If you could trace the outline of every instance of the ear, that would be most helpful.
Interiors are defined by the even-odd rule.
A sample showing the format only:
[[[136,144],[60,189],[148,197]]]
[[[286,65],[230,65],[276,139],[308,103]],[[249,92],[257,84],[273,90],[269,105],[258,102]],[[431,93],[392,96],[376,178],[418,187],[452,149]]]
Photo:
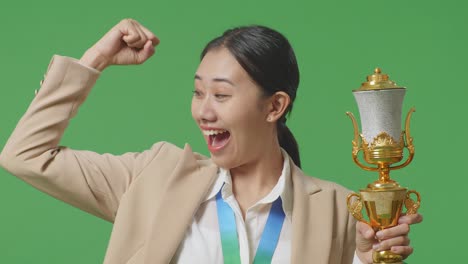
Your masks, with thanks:
[[[269,98],[269,104],[267,116],[266,120],[273,123],[275,122],[283,116],[290,103],[290,98],[288,94],[282,91],[278,91]]]

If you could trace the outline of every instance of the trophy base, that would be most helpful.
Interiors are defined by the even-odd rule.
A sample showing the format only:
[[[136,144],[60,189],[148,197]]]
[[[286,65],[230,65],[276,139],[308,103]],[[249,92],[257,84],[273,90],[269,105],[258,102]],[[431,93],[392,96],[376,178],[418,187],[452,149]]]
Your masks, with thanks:
[[[389,250],[384,250],[386,251],[374,251],[373,254],[373,263],[376,264],[403,264],[403,261],[402,256],[394,253]]]

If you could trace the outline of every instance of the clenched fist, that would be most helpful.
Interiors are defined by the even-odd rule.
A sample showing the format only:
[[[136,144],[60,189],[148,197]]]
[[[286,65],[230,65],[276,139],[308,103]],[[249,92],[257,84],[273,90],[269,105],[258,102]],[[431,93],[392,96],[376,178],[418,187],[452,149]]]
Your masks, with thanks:
[[[101,71],[110,65],[121,65],[140,64],[144,62],[154,54],[154,47],[159,44],[159,40],[153,33],[136,21],[132,19],[125,19],[121,21],[102,37],[99,41],[86,51],[80,61],[83,64]]]

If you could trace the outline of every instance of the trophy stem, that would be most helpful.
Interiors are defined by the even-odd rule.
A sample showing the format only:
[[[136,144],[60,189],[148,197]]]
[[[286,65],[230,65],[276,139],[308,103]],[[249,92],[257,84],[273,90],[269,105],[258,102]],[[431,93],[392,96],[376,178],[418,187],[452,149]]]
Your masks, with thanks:
[[[387,163],[379,163],[378,166],[379,175],[379,179],[376,181],[368,185],[368,189],[369,188],[373,190],[387,190],[397,188],[397,189],[401,187],[397,182],[391,179],[390,178],[389,174],[391,169],[390,165]]]
[[[389,172],[390,172],[388,164],[379,164],[379,181],[383,183],[390,181],[390,179]]]

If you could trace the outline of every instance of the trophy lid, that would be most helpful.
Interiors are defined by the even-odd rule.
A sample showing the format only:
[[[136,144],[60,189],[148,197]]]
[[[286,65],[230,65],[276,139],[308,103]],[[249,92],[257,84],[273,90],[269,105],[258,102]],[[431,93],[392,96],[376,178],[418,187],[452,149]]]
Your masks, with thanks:
[[[398,88],[403,89],[405,88],[399,86],[394,82],[390,80],[388,75],[382,73],[380,68],[378,67],[374,69],[374,74],[367,76],[367,82],[362,83],[361,87],[358,89],[353,91],[361,91],[376,90],[391,89]]]

